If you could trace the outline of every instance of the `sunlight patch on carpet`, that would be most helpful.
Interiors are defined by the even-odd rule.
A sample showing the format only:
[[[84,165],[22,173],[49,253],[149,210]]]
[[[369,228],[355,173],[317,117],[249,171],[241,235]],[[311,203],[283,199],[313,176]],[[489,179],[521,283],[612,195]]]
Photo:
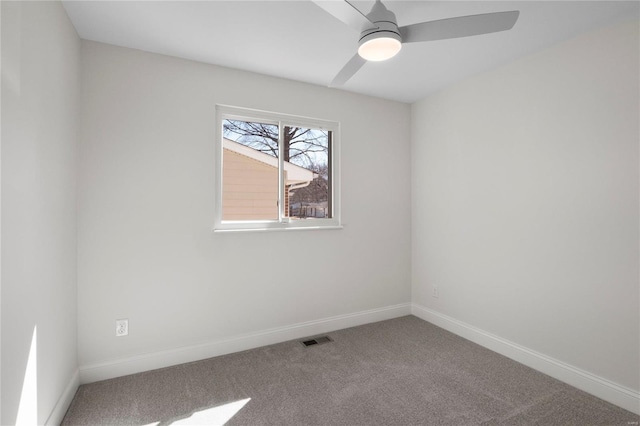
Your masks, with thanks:
[[[193,413],[190,417],[173,422],[172,425],[223,425],[239,412],[250,400],[252,398],[245,398],[247,399],[240,400],[219,406],[203,410]]]
[[[247,398],[222,405],[194,412],[191,416],[171,422],[171,425],[180,426],[190,425],[197,426],[209,425],[214,426],[219,425],[223,425],[236,415],[252,398]],[[162,422],[156,422],[154,423],[150,423],[144,426],[157,426]]]

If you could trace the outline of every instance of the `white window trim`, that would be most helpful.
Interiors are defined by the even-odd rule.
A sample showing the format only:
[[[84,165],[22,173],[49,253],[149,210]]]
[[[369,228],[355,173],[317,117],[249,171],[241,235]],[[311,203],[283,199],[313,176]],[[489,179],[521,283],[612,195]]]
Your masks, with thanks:
[[[216,196],[214,232],[257,231],[279,231],[333,229],[341,229],[340,211],[340,126],[338,122],[244,108],[225,105],[216,105],[215,165],[216,169],[215,190]],[[223,172],[222,168],[223,142],[222,122],[224,119],[255,120],[260,122],[278,124],[281,133],[284,126],[297,126],[332,131],[331,157],[332,207],[332,217],[327,219],[314,218],[310,219],[290,220],[284,216],[284,206],[279,202],[279,221],[222,221],[222,190]],[[283,168],[280,166],[279,185],[279,200],[284,199]],[[281,154],[278,158],[284,158]]]

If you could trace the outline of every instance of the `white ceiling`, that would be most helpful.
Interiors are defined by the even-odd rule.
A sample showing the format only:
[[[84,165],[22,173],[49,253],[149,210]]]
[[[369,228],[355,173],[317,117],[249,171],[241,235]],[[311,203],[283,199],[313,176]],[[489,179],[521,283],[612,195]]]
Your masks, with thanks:
[[[276,1],[67,1],[62,2],[81,38],[91,40],[326,86],[356,51],[359,34],[308,0]],[[405,44],[398,56],[386,62],[366,64],[342,89],[383,98],[412,103],[460,79],[485,71],[584,32],[625,19],[638,19],[640,15],[640,1],[400,1],[388,0],[384,3],[395,13],[400,26],[451,17],[499,11],[520,10],[520,17],[512,30],[493,34],[432,42]],[[374,1],[353,1],[354,5],[367,14]]]

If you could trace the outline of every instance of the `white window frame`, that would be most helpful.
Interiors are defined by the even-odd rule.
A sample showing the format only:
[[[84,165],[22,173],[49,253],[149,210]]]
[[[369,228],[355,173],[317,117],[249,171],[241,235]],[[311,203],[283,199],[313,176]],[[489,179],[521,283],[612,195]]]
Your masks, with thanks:
[[[322,229],[342,229],[340,218],[340,163],[339,159],[340,135],[340,126],[338,122],[244,108],[225,105],[216,105],[216,127],[215,150],[216,179],[215,186],[216,198],[214,232],[244,231],[299,230]],[[292,126],[331,131],[331,195],[331,218],[319,218],[292,220],[285,216],[284,207],[284,182],[283,152],[279,156],[279,198],[278,202],[279,218],[275,220],[235,221],[222,221],[223,179],[223,129],[222,124],[225,119],[248,121],[256,121],[268,124],[278,125],[281,138],[284,126]],[[283,144],[279,144],[279,149],[284,150]]]

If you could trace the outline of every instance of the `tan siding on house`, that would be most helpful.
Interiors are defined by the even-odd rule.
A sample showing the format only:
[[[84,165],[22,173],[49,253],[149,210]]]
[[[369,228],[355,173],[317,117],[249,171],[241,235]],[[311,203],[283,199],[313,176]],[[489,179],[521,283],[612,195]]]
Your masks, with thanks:
[[[224,148],[223,157],[223,198],[222,202],[223,220],[278,220],[278,208],[277,204],[278,194],[278,172],[276,168]]]

